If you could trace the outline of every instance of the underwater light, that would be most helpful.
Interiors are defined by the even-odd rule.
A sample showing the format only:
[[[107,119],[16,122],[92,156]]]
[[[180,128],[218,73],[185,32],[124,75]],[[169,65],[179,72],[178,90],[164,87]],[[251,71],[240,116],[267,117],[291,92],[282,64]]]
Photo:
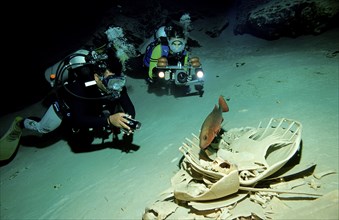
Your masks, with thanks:
[[[160,78],[164,78],[165,76],[165,75],[164,71],[160,71],[159,73],[158,71],[158,77]]]
[[[203,78],[204,74],[202,70],[203,69],[196,69],[196,74],[198,78]]]

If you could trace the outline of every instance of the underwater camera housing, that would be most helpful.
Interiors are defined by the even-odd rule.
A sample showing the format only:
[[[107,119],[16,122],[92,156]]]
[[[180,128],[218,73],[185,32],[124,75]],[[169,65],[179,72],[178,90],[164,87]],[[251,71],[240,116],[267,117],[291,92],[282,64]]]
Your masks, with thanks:
[[[138,121],[134,119],[124,116],[124,118],[128,120],[128,126],[133,130],[139,129],[141,127],[141,123]]]
[[[202,68],[198,57],[192,57],[188,65],[182,65],[180,61],[175,65],[168,65],[167,59],[165,57],[161,57],[158,61],[157,66],[153,73],[153,77],[157,83],[168,84],[173,84],[180,87],[193,85],[195,89],[201,97],[203,92],[204,82],[204,72]]]

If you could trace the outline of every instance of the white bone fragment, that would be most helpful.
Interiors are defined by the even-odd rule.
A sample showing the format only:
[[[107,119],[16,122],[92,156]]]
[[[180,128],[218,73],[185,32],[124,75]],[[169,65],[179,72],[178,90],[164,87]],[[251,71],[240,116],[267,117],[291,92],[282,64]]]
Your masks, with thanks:
[[[320,179],[325,176],[330,174],[334,174],[337,172],[334,170],[326,170],[328,171],[324,171],[319,173],[314,173],[313,175],[316,179]]]

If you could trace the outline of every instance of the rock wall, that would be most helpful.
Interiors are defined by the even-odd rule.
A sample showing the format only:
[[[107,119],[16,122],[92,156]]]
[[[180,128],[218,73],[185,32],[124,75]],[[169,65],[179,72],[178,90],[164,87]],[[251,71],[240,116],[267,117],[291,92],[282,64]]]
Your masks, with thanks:
[[[290,37],[295,37],[310,34],[319,34],[335,26],[338,26],[339,8],[339,1],[335,0],[288,0],[284,1],[274,0],[262,0],[259,4],[252,1],[241,1],[237,7],[237,23],[234,28],[234,34],[243,34],[247,33],[262,38],[269,40],[277,39],[283,36]]]

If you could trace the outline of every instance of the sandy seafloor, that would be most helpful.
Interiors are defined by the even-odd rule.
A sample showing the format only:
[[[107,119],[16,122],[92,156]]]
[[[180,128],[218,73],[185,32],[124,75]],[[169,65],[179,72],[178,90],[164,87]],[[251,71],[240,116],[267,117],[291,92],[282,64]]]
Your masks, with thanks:
[[[136,108],[138,120],[142,122],[142,127],[134,133],[134,143],[140,146],[139,150],[128,153],[113,148],[87,153],[73,153],[65,141],[61,140],[47,147],[27,146],[21,145],[15,158],[7,165],[0,167],[0,214],[2,219],[141,219],[146,206],[152,204],[161,192],[169,188],[171,184],[171,178],[178,170],[178,163],[183,155],[178,149],[186,137],[190,138],[192,133],[199,134],[199,130],[205,118],[212,110],[220,94],[227,98],[230,111],[223,114],[224,119],[223,128],[228,129],[250,126],[255,127],[262,121],[282,117],[296,120],[302,123],[303,129],[302,133],[303,149],[301,161],[307,163],[315,163],[317,172],[329,170],[338,170],[338,121],[339,29],[336,28],[317,36],[302,36],[294,39],[282,38],[271,42],[248,35],[235,36],[227,29],[217,38],[211,38],[197,30],[191,33],[192,38],[198,40],[202,47],[193,49],[192,53],[200,58],[206,73],[205,92],[203,96],[175,97],[171,95],[158,95],[148,92],[144,79],[128,77],[127,82],[128,90]],[[2,135],[16,116],[41,116],[45,110],[39,102],[20,111],[0,117]],[[321,178],[321,186],[315,191],[324,194],[338,189],[338,173]],[[339,219],[338,209],[331,213],[323,213],[323,219]],[[311,201],[291,201],[293,208],[303,207]],[[22,136],[28,135],[25,131]]]

